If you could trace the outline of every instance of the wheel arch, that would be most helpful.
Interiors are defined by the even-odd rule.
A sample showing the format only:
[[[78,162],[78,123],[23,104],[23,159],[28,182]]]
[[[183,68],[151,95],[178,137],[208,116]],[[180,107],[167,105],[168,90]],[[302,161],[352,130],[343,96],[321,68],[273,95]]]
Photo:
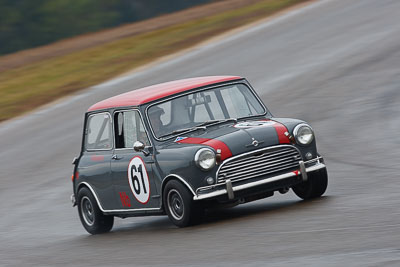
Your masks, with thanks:
[[[163,197],[164,189],[165,187],[168,182],[172,180],[176,180],[180,182],[186,187],[187,187],[194,197],[196,195],[195,192],[188,182],[187,182],[180,176],[175,174],[171,174],[167,176],[163,179],[161,186],[161,193],[160,191],[161,198],[161,202],[163,207],[163,201],[164,195]]]
[[[79,190],[83,188],[84,188],[84,187],[89,189],[93,195],[99,208],[102,212],[106,212],[105,211],[102,206],[95,191],[94,190],[91,185],[86,182],[81,182],[77,187],[77,191],[76,191],[78,195]]]

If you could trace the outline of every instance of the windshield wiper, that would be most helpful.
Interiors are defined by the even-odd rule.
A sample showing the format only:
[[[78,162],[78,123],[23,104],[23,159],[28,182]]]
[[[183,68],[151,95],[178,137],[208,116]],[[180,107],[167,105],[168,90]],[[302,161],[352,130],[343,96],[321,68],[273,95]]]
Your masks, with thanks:
[[[231,121],[232,121],[236,123],[237,121],[237,119],[233,118],[227,118],[229,119],[217,120],[212,120],[206,121],[196,126],[197,127],[202,126],[213,125],[226,122]]]
[[[237,120],[243,120],[250,119],[254,119],[258,117],[264,118],[265,116],[266,115],[258,114],[254,114],[256,115],[251,115],[243,117],[238,118]]]
[[[175,130],[171,132],[161,136],[159,136],[159,138],[163,138],[168,136],[175,135],[180,133],[194,131],[194,130],[203,129],[204,129],[205,131],[206,127],[198,125],[199,126],[196,126],[188,128],[181,129]]]
[[[212,120],[206,121],[200,124],[193,127],[175,130],[171,132],[161,136],[158,137],[161,138],[162,138],[174,135],[180,134],[180,133],[193,131],[201,129],[205,130],[207,125],[215,125],[217,124],[226,122],[231,121],[237,122],[237,119],[233,118],[228,118],[230,119],[216,120]]]

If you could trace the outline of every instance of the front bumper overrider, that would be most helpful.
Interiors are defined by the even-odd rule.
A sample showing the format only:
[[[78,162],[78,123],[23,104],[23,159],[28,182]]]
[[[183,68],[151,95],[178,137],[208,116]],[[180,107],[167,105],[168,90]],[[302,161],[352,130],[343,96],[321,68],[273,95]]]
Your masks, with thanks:
[[[233,200],[235,197],[235,193],[244,190],[254,188],[261,186],[268,186],[268,184],[272,184],[280,181],[293,179],[294,178],[299,177],[300,181],[307,181],[308,175],[306,174],[326,168],[326,166],[322,157],[318,157],[308,161],[299,161],[299,166],[298,170],[293,171],[281,174],[274,176],[270,176],[256,180],[250,179],[244,181],[238,182],[232,181],[228,179],[223,183],[213,185],[199,188],[196,191],[196,195],[192,198],[195,200],[203,200],[215,198],[222,196],[227,196],[228,200]]]

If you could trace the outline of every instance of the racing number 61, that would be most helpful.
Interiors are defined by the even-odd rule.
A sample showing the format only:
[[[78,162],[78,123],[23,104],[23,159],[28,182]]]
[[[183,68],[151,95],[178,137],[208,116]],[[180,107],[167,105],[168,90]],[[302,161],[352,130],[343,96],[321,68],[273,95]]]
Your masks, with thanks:
[[[145,204],[148,202],[150,194],[150,187],[149,180],[145,166],[143,160],[139,157],[135,157],[129,162],[128,173],[128,177],[130,188],[132,192],[135,197],[140,203]]]
[[[141,192],[141,187],[143,188],[144,194],[147,194],[147,191],[143,175],[143,169],[141,164],[137,169],[135,165],[133,165],[131,169],[131,174],[134,191],[137,193],[135,194],[140,194]],[[135,174],[139,174],[141,178],[141,185],[138,176]]]

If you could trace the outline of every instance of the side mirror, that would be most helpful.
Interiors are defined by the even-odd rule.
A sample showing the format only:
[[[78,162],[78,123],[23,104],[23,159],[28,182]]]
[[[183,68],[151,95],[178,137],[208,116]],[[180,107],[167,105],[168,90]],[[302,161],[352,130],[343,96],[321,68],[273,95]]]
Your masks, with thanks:
[[[144,150],[145,148],[145,144],[140,141],[135,141],[133,147],[136,152],[140,152]]]

